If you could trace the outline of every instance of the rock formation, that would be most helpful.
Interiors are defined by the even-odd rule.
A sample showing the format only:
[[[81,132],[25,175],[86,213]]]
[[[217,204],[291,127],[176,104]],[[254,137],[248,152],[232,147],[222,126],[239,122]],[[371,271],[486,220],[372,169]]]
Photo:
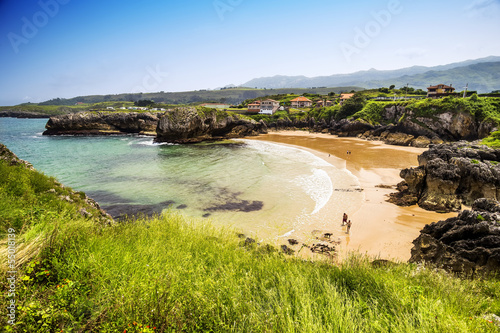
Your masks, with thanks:
[[[24,111],[16,111],[8,110],[6,111],[0,111],[0,117],[21,118],[49,118],[49,116],[47,115],[42,114],[34,112]]]
[[[496,150],[483,145],[477,145],[462,141],[451,144],[431,145],[429,149],[418,157],[419,167],[401,170],[400,176],[404,178],[404,182],[398,185],[399,193],[392,195],[391,202],[403,205],[410,205],[416,203],[424,209],[446,212],[460,210],[462,204],[471,205],[477,198],[488,198],[497,200],[500,196],[500,150]]]
[[[171,111],[167,111],[160,119],[156,130],[157,134],[155,141],[160,142],[185,143],[201,142],[207,140],[216,140],[226,138],[236,138],[267,133],[267,127],[263,121],[259,122],[242,118],[241,116],[233,115],[223,111],[218,111],[214,109],[199,109],[192,107],[184,107]]]
[[[308,118],[300,120],[281,119],[268,124],[268,128],[277,130],[296,129],[302,129],[306,128],[315,132],[329,133],[344,137],[356,137],[371,140],[379,140],[392,145],[409,146],[425,148],[432,144],[440,144],[446,141],[473,140],[484,138],[495,130],[495,124],[490,121],[479,121],[470,113],[454,110],[423,116],[417,114],[403,106],[393,106],[383,109],[380,116],[380,124],[374,125],[362,119],[343,119],[338,121],[332,120],[330,122]]]
[[[426,225],[418,238],[413,241],[414,246],[411,251],[410,263],[426,262],[434,264],[449,271],[471,274],[476,273],[500,272],[500,203],[494,200],[482,198],[475,201],[471,210],[464,211],[456,217]]]
[[[121,134],[133,133],[154,135],[155,133],[159,118],[162,113],[153,113],[147,112],[143,113],[131,112],[82,112],[78,113],[51,117],[46,124],[46,131],[42,134],[47,135],[98,135]]]

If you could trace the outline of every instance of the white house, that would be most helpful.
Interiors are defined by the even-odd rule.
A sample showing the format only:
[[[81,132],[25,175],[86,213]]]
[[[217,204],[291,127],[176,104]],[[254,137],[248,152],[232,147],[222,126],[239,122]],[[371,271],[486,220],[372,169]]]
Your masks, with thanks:
[[[259,113],[262,114],[273,114],[278,110],[280,106],[280,103],[281,102],[270,99],[269,99],[261,102],[260,111]]]

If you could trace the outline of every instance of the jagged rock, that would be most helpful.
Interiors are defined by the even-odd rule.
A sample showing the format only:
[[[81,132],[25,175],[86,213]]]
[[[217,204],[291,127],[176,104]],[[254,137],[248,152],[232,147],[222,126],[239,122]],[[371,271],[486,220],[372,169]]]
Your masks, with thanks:
[[[319,244],[313,244],[311,248],[309,249],[312,251],[310,252],[323,254],[330,255],[334,252],[335,252],[335,247],[333,246],[329,246],[325,244],[317,243]]]
[[[482,198],[475,201],[471,210],[464,211],[456,217],[426,225],[418,238],[413,241],[414,246],[411,251],[410,262],[428,262],[452,272],[474,273],[479,272],[500,272],[500,204],[495,200]]]
[[[14,166],[15,165],[23,165],[29,169],[34,171],[34,167],[30,163],[19,158],[4,145],[0,143],[0,159],[3,160],[7,161],[10,165]]]
[[[292,255],[296,252],[294,250],[290,248],[286,245],[281,245],[281,248],[283,252],[284,253],[288,255]]]
[[[375,127],[367,122],[359,119],[353,121],[347,119],[343,119],[336,123],[332,129],[335,132],[340,136],[356,136],[363,133],[367,131],[373,130]]]
[[[414,136],[409,134],[406,134],[398,132],[399,133],[390,133],[384,138],[384,142],[387,144],[402,146],[409,146],[412,142],[414,140]]]
[[[412,141],[411,144],[412,147],[423,148],[427,148],[433,142],[428,137],[424,136],[419,136]]]
[[[156,131],[157,135],[154,141],[159,142],[188,143],[197,142],[207,140],[215,140],[225,138],[237,138],[249,135],[255,135],[267,133],[267,128],[264,123],[245,119],[235,115],[231,115],[226,112],[213,109],[198,109],[191,107],[186,107],[166,112],[160,119]]]
[[[400,194],[391,196],[392,203],[403,204],[414,201],[412,197],[416,197],[419,205],[425,209],[445,212],[461,210],[461,203],[470,205],[478,198],[489,198],[496,199],[500,197],[500,151],[485,146],[475,145],[465,142],[458,142],[453,144],[431,145],[429,149],[418,157],[419,167],[401,170],[400,176],[406,181],[407,189],[400,188]]]
[[[68,114],[51,117],[46,124],[46,130],[42,135],[98,135],[121,134],[135,133],[140,134],[147,134],[154,135],[158,122],[160,113],[153,113],[147,112],[143,113],[131,112],[115,112],[111,113],[103,112],[79,112],[81,113]]]

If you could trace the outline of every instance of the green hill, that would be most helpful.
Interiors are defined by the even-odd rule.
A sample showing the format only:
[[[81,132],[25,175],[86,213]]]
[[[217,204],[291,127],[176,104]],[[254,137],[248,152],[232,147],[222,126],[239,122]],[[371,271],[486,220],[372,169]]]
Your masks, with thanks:
[[[313,88],[273,89],[235,88],[223,88],[219,90],[205,90],[181,92],[134,93],[136,94],[128,93],[113,95],[102,95],[82,96],[69,99],[63,99],[57,98],[38,104],[41,105],[64,105],[69,106],[78,103],[84,103],[91,104],[105,102],[120,102],[144,100],[152,100],[157,103],[172,104],[185,104],[207,102],[211,102],[231,104],[238,104],[245,100],[265,96],[292,93],[299,94],[308,93],[325,95],[331,92],[339,93],[354,90],[362,90],[358,87],[348,86],[347,87],[321,88]]]

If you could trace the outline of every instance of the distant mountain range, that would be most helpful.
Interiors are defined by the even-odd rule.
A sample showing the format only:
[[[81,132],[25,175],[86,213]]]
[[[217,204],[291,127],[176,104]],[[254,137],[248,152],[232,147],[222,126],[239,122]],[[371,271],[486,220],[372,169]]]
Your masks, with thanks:
[[[350,74],[340,74],[316,77],[294,76],[278,76],[258,78],[249,81],[241,85],[241,87],[264,88],[270,89],[285,88],[335,87],[340,86],[356,86],[368,89],[383,87],[388,87],[393,84],[398,88],[408,84],[412,87],[424,89],[431,85],[442,84],[452,85],[460,92],[468,82],[469,89],[484,93],[500,89],[500,56],[491,56],[484,58],[432,67],[416,66],[395,70],[380,70],[372,69],[365,71],[361,71]]]

